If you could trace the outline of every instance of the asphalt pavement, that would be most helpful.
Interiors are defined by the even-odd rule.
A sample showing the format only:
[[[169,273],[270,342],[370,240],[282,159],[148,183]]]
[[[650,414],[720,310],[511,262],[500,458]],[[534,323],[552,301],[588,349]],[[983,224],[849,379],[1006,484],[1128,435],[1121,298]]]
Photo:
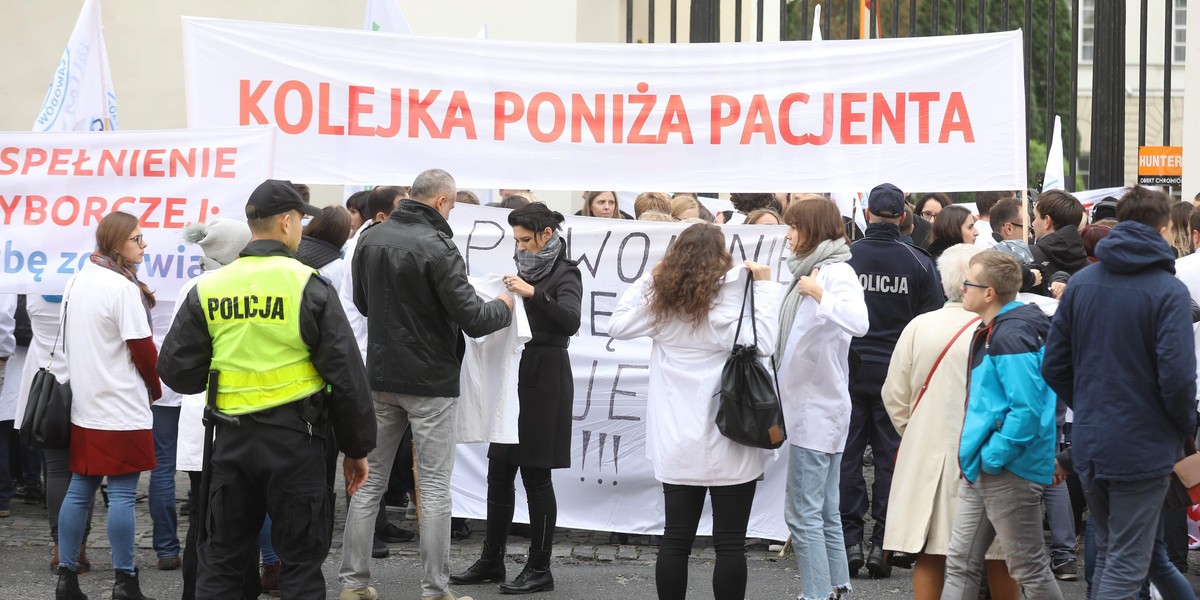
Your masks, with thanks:
[[[609,545],[607,533],[562,529],[556,531],[552,565],[557,589],[535,596],[538,600],[557,599],[655,599],[654,568],[657,548],[648,545],[646,536],[630,536],[630,545]],[[14,499],[11,518],[0,519],[0,600],[51,599],[56,578],[47,568],[51,545],[43,506]],[[747,598],[795,599],[800,591],[799,575],[793,554],[780,557],[760,542],[747,546],[749,573]],[[419,599],[421,571],[417,542],[391,544],[391,557],[372,560],[372,583],[384,599]],[[145,499],[140,497],[137,507],[137,563],[140,569],[143,592],[159,600],[179,598],[182,590],[181,571],[158,571],[151,543],[151,524]],[[94,600],[109,597],[113,578],[105,528],[105,513],[99,498],[88,548],[94,571],[80,577],[82,588]],[[878,580],[854,578],[854,598],[912,598],[911,571],[895,569],[891,578]],[[709,538],[698,539],[689,568],[689,598],[712,598],[711,584],[714,556]],[[469,539],[453,542],[451,552],[452,570],[467,568],[481,551],[484,523],[471,521],[475,531]],[[336,577],[340,559],[340,540],[346,505],[339,500],[334,546],[324,566],[329,599],[336,599],[340,590]],[[508,551],[509,577],[515,576],[524,563],[527,539],[510,536]],[[454,592],[478,599],[505,598],[495,585],[454,587]],[[1059,582],[1065,599],[1082,600],[1086,591],[1082,579],[1077,582]],[[389,511],[392,521],[402,527],[416,532],[416,521],[404,520],[404,513]],[[177,487],[181,498],[186,494],[186,477],[180,474]],[[144,493],[148,477],[144,475],[140,484]],[[1200,579],[1189,575],[1193,585],[1200,584]],[[181,538],[186,527],[180,522]]]

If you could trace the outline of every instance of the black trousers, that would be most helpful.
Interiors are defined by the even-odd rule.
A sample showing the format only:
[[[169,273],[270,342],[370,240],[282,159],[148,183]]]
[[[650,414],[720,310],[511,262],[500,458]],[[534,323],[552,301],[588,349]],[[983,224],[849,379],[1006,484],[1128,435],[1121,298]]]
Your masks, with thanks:
[[[747,566],[745,552],[746,533],[757,481],[752,481],[737,485],[709,487],[663,484],[665,507],[665,528],[656,563],[656,585],[659,600],[682,600],[686,598],[689,560],[706,495],[711,495],[713,520],[713,541],[716,558],[713,576],[713,597],[717,600],[740,600],[744,598],[747,579]]]
[[[556,498],[553,487],[550,469],[518,466],[502,460],[490,459],[487,476],[487,529],[486,538],[488,545],[498,552],[503,552],[515,510],[515,478],[519,469],[527,497],[531,531],[531,551],[549,551],[552,545],[557,513]]]
[[[333,527],[333,492],[330,475],[336,455],[331,437],[328,441],[294,430],[260,423],[252,418],[242,418],[240,427],[219,427],[214,445],[206,540],[198,546],[199,571],[196,586],[196,598],[200,600],[227,600],[241,595],[248,562],[258,550],[257,537],[266,513],[272,518],[272,542],[281,560],[280,590],[284,598],[298,600],[326,598],[326,589],[321,567],[329,552]]]
[[[888,500],[900,439],[883,405],[881,391],[889,367],[885,363],[863,362],[851,370],[849,388],[852,406],[848,437],[841,463],[840,506],[844,538],[846,546],[862,543],[864,535],[864,518],[869,507],[875,523],[870,540],[875,546],[881,546],[885,530]],[[863,458],[868,444],[872,447],[874,479],[869,499],[863,471]]]
[[[182,567],[183,587],[182,600],[194,600],[198,563],[197,548],[199,537],[200,522],[199,507],[195,500],[199,495],[201,484],[201,472],[188,472],[191,489],[190,496],[193,500],[189,503],[188,526],[185,539],[185,546],[183,550]],[[244,600],[256,600],[262,592],[260,583],[258,566],[258,556],[256,552],[248,559],[242,585],[242,593],[240,597]]]

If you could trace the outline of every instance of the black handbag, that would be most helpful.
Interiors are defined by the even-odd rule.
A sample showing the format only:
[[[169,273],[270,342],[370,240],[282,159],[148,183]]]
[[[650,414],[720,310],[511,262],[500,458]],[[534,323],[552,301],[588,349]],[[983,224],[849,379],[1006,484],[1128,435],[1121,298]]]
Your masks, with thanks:
[[[735,345],[722,370],[721,385],[716,424],[721,434],[738,443],[756,448],[771,449],[779,448],[787,438],[786,430],[776,380],[757,356],[757,331],[754,313],[753,277],[748,275],[742,308],[735,336]],[[747,299],[749,300],[754,341],[751,345],[738,344]]]
[[[32,380],[21,427],[19,433],[22,442],[34,448],[51,449],[61,449],[68,448],[70,444],[72,395],[69,383],[60,383],[51,370],[59,340],[66,325],[66,314],[67,304],[64,300],[63,315],[63,323],[52,346],[49,364],[45,367],[39,368]]]

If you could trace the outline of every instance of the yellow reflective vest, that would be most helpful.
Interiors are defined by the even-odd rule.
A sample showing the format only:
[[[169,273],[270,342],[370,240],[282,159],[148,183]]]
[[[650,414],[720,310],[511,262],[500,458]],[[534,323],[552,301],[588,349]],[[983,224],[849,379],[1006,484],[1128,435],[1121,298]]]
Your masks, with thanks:
[[[260,411],[304,398],[320,390],[325,383],[314,366],[300,331],[300,309],[303,292],[314,270],[291,258],[278,256],[245,256],[201,279],[197,285],[198,296],[212,342],[211,368],[220,371],[217,393],[217,406],[222,412],[234,415]]]

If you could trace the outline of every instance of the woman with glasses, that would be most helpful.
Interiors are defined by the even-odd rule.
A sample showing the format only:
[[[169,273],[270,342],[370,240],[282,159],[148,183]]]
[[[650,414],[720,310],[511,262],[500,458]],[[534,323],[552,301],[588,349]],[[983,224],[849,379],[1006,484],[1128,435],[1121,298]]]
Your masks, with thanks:
[[[142,264],[146,244],[136,216],[114,211],[102,219],[96,231],[96,250],[67,285],[64,295],[63,323],[60,327],[73,398],[69,462],[72,478],[59,514],[60,564],[56,600],[86,599],[77,582],[79,549],[83,539],[90,500],[106,478],[109,504],[107,526],[115,578],[112,596],[113,600],[149,600],[141,593],[134,558],[134,501],[140,473],[155,468],[151,403],[162,395],[156,371],[157,351],[152,338],[150,311],[156,303],[153,292],[137,278],[137,265]]]
[[[952,201],[945,194],[939,193],[929,193],[921,196],[915,205],[915,213],[930,223],[935,223],[943,209],[952,205]]]

